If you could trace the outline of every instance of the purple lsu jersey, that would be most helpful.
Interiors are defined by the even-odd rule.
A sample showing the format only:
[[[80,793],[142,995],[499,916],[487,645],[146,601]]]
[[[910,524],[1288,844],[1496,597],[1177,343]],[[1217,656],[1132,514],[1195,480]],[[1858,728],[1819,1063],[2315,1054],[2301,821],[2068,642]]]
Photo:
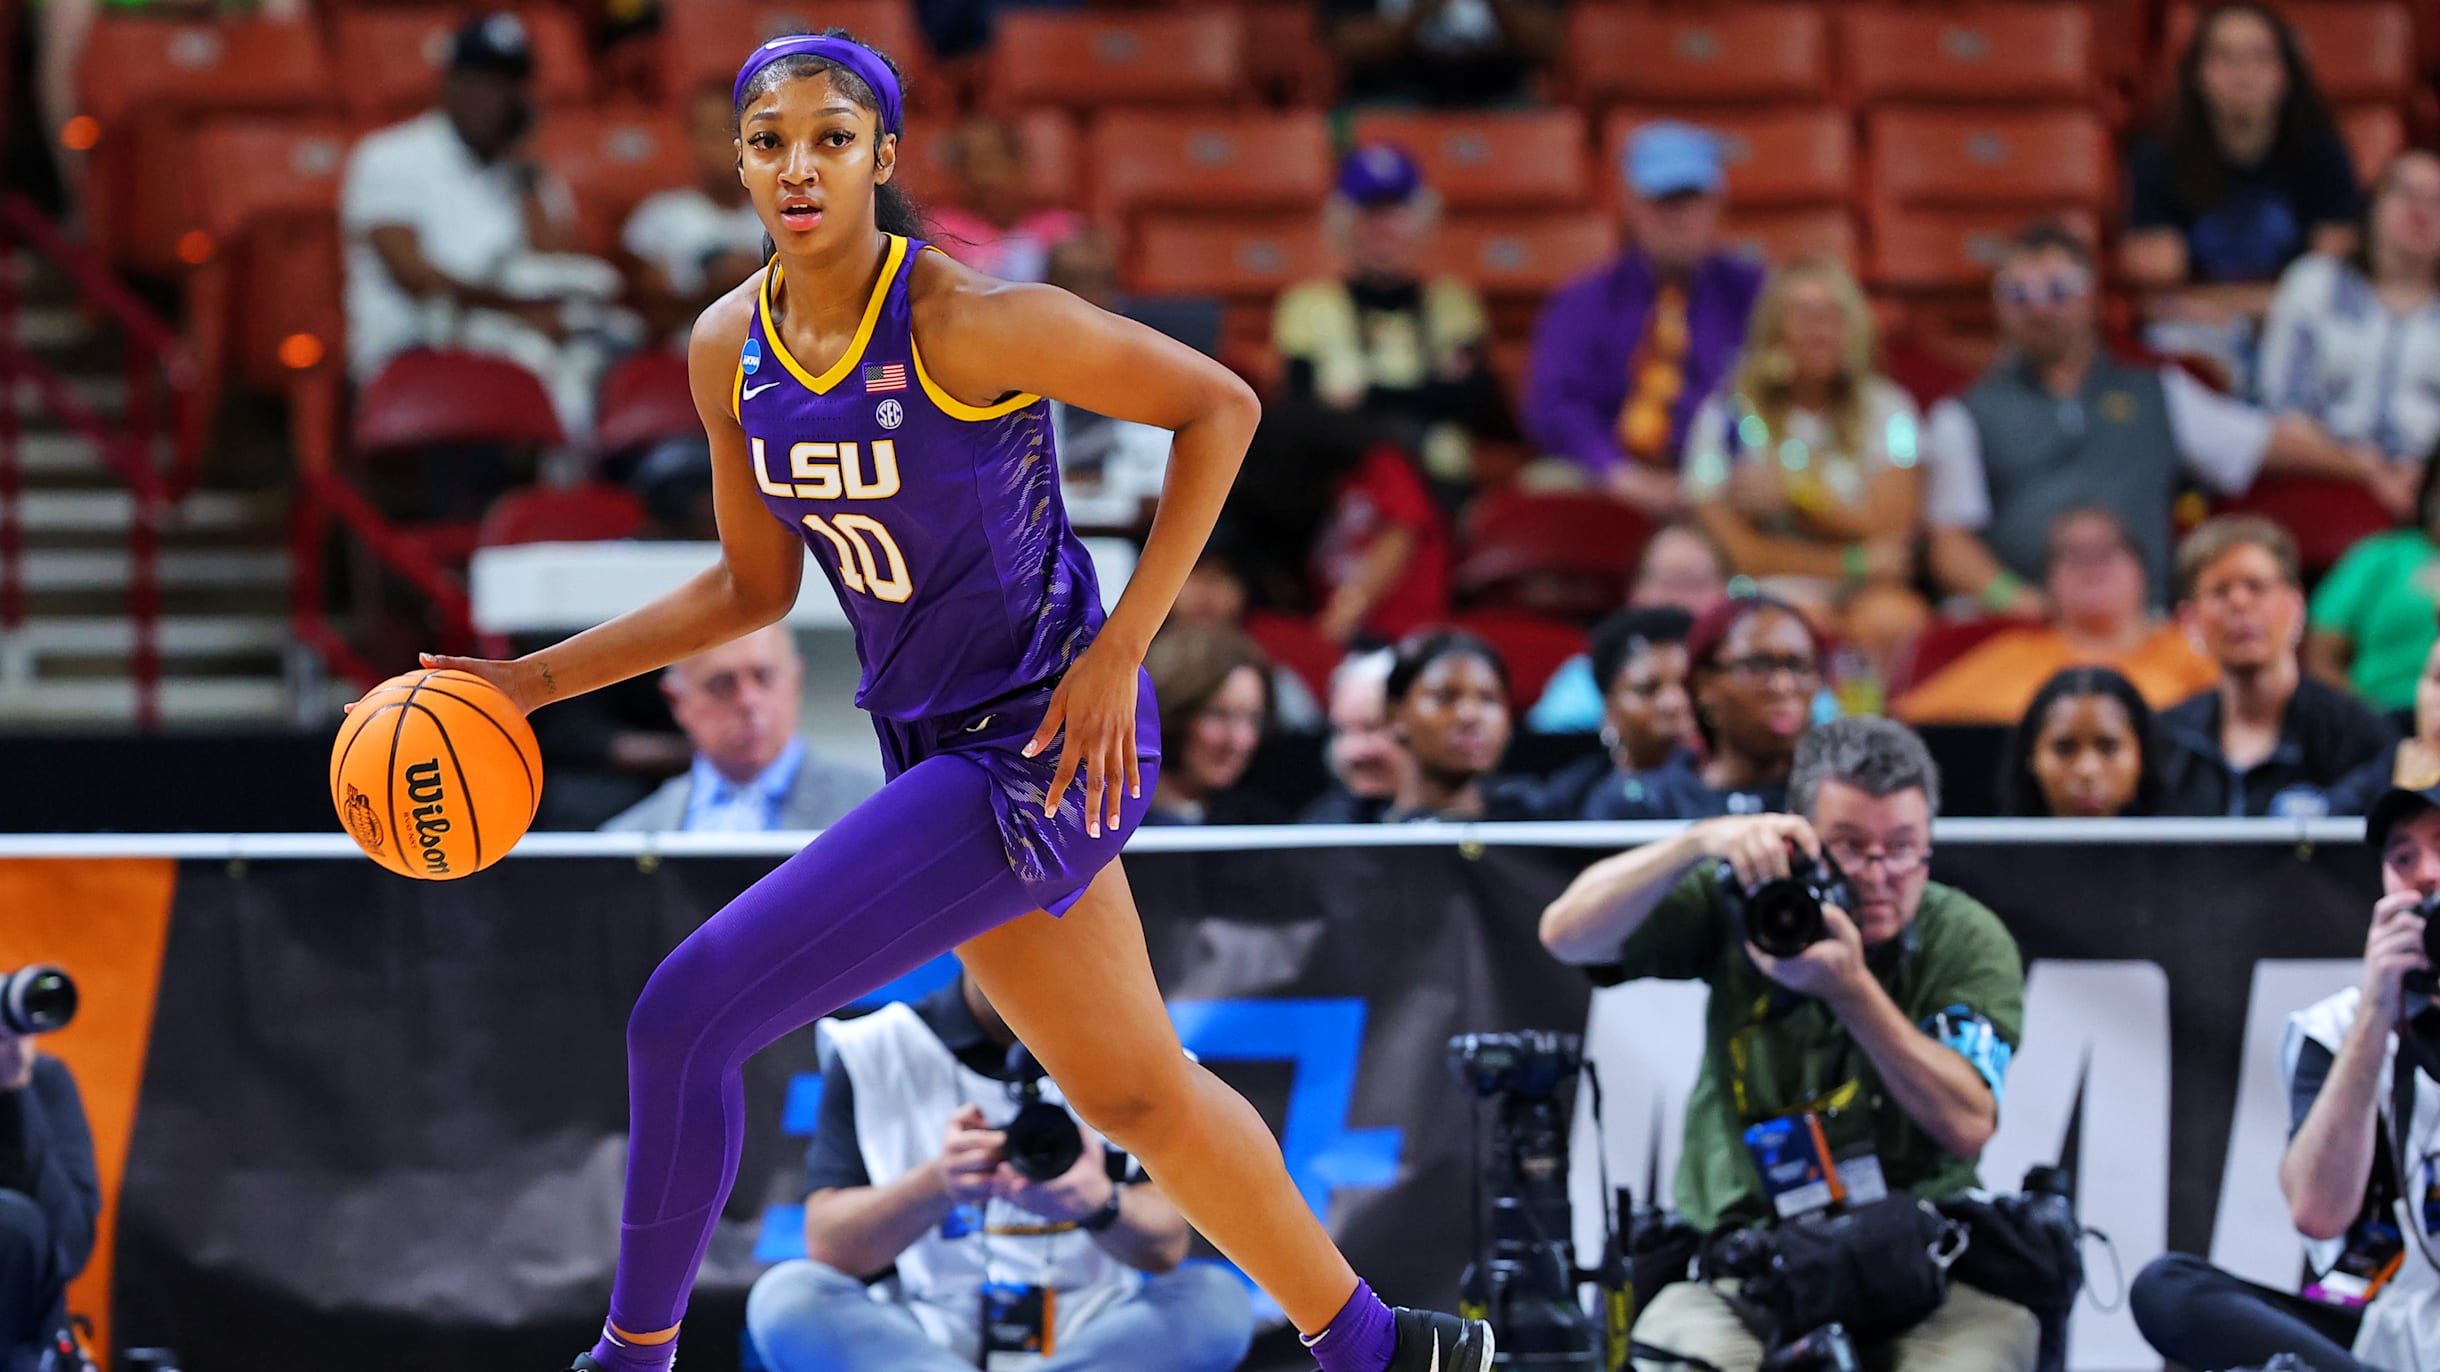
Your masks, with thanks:
[[[921,243],[891,236],[881,273],[854,340],[836,364],[817,376],[789,354],[771,319],[783,269],[772,261],[738,363],[733,400],[762,500],[774,516],[797,531],[831,580],[852,625],[863,674],[855,702],[877,716],[921,720],[995,702],[1058,677],[1094,638],[1104,617],[1093,565],[1065,515],[1047,401],[1020,393],[977,408],[946,394],[927,373],[913,338],[909,286]]]

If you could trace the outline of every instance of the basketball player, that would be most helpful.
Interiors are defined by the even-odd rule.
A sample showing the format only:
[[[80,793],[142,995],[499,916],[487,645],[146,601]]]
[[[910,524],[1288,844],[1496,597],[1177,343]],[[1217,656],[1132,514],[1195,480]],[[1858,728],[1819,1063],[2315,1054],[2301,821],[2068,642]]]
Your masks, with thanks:
[[[649,671],[780,619],[793,604],[809,547],[848,609],[863,670],[857,702],[872,713],[892,781],[680,944],[646,984],[628,1026],[631,1134],[618,1271],[604,1336],[574,1369],[665,1372],[692,1281],[739,1164],[743,1062],[760,1048],[951,948],[1088,1122],[1141,1162],[1197,1228],[1280,1303],[1327,1372],[1488,1372],[1494,1341],[1486,1323],[1387,1307],[1358,1279],[1292,1185],[1260,1115],[1182,1052],[1156,986],[1117,850],[1143,817],[1159,760],[1156,713],[1140,660],[1209,535],[1259,415],[1248,388],[1202,355],[1056,289],[985,278],[916,240],[921,226],[891,182],[902,155],[900,81],[889,60],[836,32],[774,39],[750,55],[734,83],[742,178],[777,249],[769,266],[704,312],[689,344],[694,397],[711,439],[723,560],[676,591],[550,649],[510,663],[425,659],[487,676],[529,709]],[[1063,514],[1046,398],[1176,433],[1159,515],[1123,598],[1105,621],[1091,563]]]

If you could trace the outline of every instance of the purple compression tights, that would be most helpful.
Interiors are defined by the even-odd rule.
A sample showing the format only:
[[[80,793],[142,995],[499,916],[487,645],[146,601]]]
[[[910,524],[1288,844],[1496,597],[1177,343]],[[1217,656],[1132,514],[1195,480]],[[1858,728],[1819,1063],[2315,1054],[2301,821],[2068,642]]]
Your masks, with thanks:
[[[880,722],[885,760],[898,775],[872,797],[701,926],[663,961],[641,993],[628,1025],[631,1130],[620,1254],[610,1311],[612,1325],[638,1334],[677,1325],[716,1221],[734,1183],[742,1137],[742,1066],[756,1051],[966,941],[1038,908],[1064,909],[1139,824],[1154,790],[1159,748],[1147,677],[1138,710],[1141,797],[1126,800],[1122,826],[1088,839],[1082,826],[1082,785],[1072,787],[1057,819],[1043,820],[1038,799],[1056,761],[1057,744],[1033,760],[1016,753],[1040,718],[1039,708],[1003,710],[965,729]]]

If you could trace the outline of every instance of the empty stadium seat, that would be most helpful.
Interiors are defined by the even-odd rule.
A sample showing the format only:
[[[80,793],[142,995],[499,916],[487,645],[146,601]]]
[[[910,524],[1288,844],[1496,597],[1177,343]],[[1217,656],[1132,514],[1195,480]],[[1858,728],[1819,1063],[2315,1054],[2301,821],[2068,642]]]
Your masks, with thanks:
[[[677,350],[654,348],[632,354],[613,367],[603,380],[594,436],[595,448],[606,454],[640,449],[673,437],[693,436],[702,426],[693,402],[686,356]]]
[[[1261,219],[1203,214],[1146,215],[1137,221],[1128,255],[1128,289],[1140,295],[1195,295],[1233,297],[1271,296],[1300,280],[1329,274],[1335,266],[1315,216],[1299,215]]]
[[[1139,209],[1205,208],[1232,212],[1294,208],[1318,209],[1333,180],[1329,130],[1321,114],[1308,112],[1193,113],[1144,111],[1100,116],[1088,132],[1089,161],[1095,178],[1094,201],[1104,214],[1120,215]]]
[[[1338,78],[1336,64],[1322,40],[1315,6],[1295,0],[1279,3],[1265,2],[1242,5],[1247,37],[1247,77],[1273,102],[1300,108],[1326,107],[1334,97]]]
[[[1631,507],[1597,494],[1503,491],[1480,497],[1461,530],[1461,553],[1451,583],[1457,595],[1479,609],[1518,609],[1586,622],[1623,605],[1634,562],[1652,528],[1647,518]]]
[[[1722,232],[1724,244],[1757,260],[1774,265],[1809,259],[1824,259],[1837,262],[1852,273],[1858,267],[1858,244],[1853,218],[1844,208],[1824,208],[1790,210],[1730,211],[1724,220]]]
[[[2276,7],[2295,29],[2322,95],[2332,102],[2399,99],[2415,87],[2417,53],[2414,16],[2408,5],[2391,0],[2311,0]],[[2191,37],[2199,8],[2182,2],[2169,9],[2160,57],[2162,89],[2168,89],[2179,57]]]
[[[985,58],[984,98],[998,108],[1011,109],[1040,104],[1073,107],[1113,105],[1228,105],[1242,100],[1248,91],[1245,18],[1237,11],[1221,9],[1130,13],[1004,9],[997,14],[995,39]]]
[[[1829,106],[1697,112],[1688,118],[1717,136],[1727,179],[1727,202],[1736,210],[1770,206],[1843,204],[1854,191],[1856,171],[1852,125],[1842,110]],[[1617,184],[1628,139],[1637,125],[1662,116],[1640,108],[1614,111],[1604,122],[1602,170],[1611,185]]]
[[[1084,198],[1084,157],[1081,133],[1074,115],[1064,110],[1035,108],[1011,115],[1027,159],[1027,182],[1043,203],[1060,206],[1080,205]],[[927,205],[957,205],[957,183],[950,161],[955,145],[946,127],[906,143],[899,175],[917,200]]]
[[[1498,653],[1508,672],[1511,688],[1511,709],[1522,712],[1538,701],[1552,676],[1569,660],[1588,650],[1587,636],[1583,629],[1563,621],[1520,611],[1487,610],[1455,616],[1454,626],[1483,638]]]
[[[1322,635],[1306,618],[1277,612],[1257,610],[1248,612],[1241,627],[1274,663],[1293,672],[1319,701],[1328,701],[1330,678],[1345,654],[1343,647]]]
[[[2395,522],[2366,488],[2356,482],[2316,477],[2262,476],[2242,495],[2222,498],[2214,504],[2214,513],[2261,515],[2286,529],[2295,538],[2300,562],[2308,579],[2322,575],[2357,541],[2392,528]]]
[[[1900,656],[1887,687],[1886,697],[1893,702],[1985,641],[2008,628],[2021,626],[2024,621],[1998,616],[1983,616],[1965,620],[1935,619]]]
[[[2368,187],[2392,159],[2407,146],[2407,133],[2404,119],[2395,105],[2369,105],[2343,110],[2339,115],[2340,131],[2347,145],[2359,179]]]
[[[442,445],[483,443],[523,447],[551,447],[564,441],[548,394],[533,373],[503,359],[453,350],[419,349],[399,354],[359,390],[355,407],[352,444],[359,455],[371,457]]]
[[[1872,255],[1868,276],[1874,285],[1909,291],[1986,288],[2010,238],[2035,219],[2055,219],[2093,244],[2099,242],[2099,220],[2089,209],[2069,206],[2029,206],[1984,210],[1885,208],[1876,214],[1872,235]]]
[[[728,91],[748,51],[775,36],[841,27],[887,54],[905,74],[909,105],[924,106],[932,81],[928,52],[908,0],[823,0],[819,5],[785,0],[684,0],[661,7],[663,79],[667,98],[676,108],[704,85]]]
[[[155,274],[170,275],[181,267],[180,240],[189,227],[185,168],[191,166],[192,135],[198,120],[221,113],[319,113],[332,107],[332,70],[318,31],[310,24],[261,21],[186,23],[147,18],[102,17],[94,22],[77,74],[78,111],[96,124],[88,166],[90,209],[84,221],[94,248],[116,264]]]
[[[1537,209],[1585,204],[1592,181],[1588,165],[1587,132],[1582,115],[1568,109],[1470,112],[1375,111],[1357,116],[1350,133],[1354,144],[1387,143],[1404,149],[1420,164],[1426,183],[1449,208]]]
[[[1873,197],[1880,202],[1905,205],[1985,206],[2021,204],[2101,206],[2114,200],[2118,190],[2108,129],[2088,110],[1990,111],[1956,109],[1935,111],[1887,109],[1868,115],[1865,131]]]
[[[1831,78],[1829,25],[1819,7],[1802,3],[1745,3],[1667,8],[1636,4],[1584,3],[1572,9],[1562,65],[1566,80],[1581,101],[1659,104],[1722,103],[1795,99],[1818,100],[1828,92]]]
[[[338,352],[342,333],[337,198],[348,143],[336,119],[270,120],[219,120],[199,130],[193,143],[194,176],[184,179],[189,193],[188,225],[209,236],[211,254],[187,277],[188,331],[203,362],[207,407],[216,399],[223,377],[232,373],[254,388],[275,389],[291,370],[300,370]]]
[[[2079,4],[2006,2],[1976,3],[1942,9],[1866,5],[1841,15],[1841,50],[1850,97],[1862,102],[2082,101],[2093,95],[2097,84],[2092,15]]]
[[[345,8],[339,11],[334,27],[337,64],[345,78],[338,84],[347,112],[355,119],[385,123],[412,117],[434,106],[453,35],[477,9],[473,6]],[[533,93],[542,104],[580,104],[592,98],[591,64],[581,29],[573,15],[559,8],[533,5],[515,11],[526,27],[535,65]]]
[[[1485,294],[1541,296],[1608,261],[1618,250],[1619,230],[1615,217],[1598,211],[1555,211],[1538,214],[1489,214],[1449,219],[1438,228],[1434,266],[1467,280]]]
[[[600,482],[571,487],[536,486],[502,495],[486,512],[477,532],[478,546],[489,547],[548,542],[587,542],[631,538],[643,527],[647,514],[639,499],[620,486]]]
[[[617,107],[547,111],[534,132],[533,153],[541,165],[567,183],[578,209],[571,246],[578,251],[605,256],[615,248],[626,218],[639,201],[660,190],[693,183],[694,167],[683,126],[655,106]]]

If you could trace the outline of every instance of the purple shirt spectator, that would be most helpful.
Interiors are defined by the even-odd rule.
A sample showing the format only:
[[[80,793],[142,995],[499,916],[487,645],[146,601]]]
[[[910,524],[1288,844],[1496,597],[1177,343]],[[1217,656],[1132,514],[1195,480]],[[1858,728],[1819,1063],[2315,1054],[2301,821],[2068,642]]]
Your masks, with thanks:
[[[1580,463],[1597,479],[1628,460],[1617,436],[1617,420],[1630,392],[1628,364],[1641,339],[1660,281],[1651,258],[1639,247],[1630,247],[1612,264],[1563,288],[1545,305],[1534,339],[1524,420],[1530,437],[1546,451]],[[1740,346],[1765,273],[1758,264],[1720,252],[1702,259],[1687,282],[1688,343],[1685,384],[1671,410],[1671,451],[1681,447],[1692,413],[1727,373]]]

